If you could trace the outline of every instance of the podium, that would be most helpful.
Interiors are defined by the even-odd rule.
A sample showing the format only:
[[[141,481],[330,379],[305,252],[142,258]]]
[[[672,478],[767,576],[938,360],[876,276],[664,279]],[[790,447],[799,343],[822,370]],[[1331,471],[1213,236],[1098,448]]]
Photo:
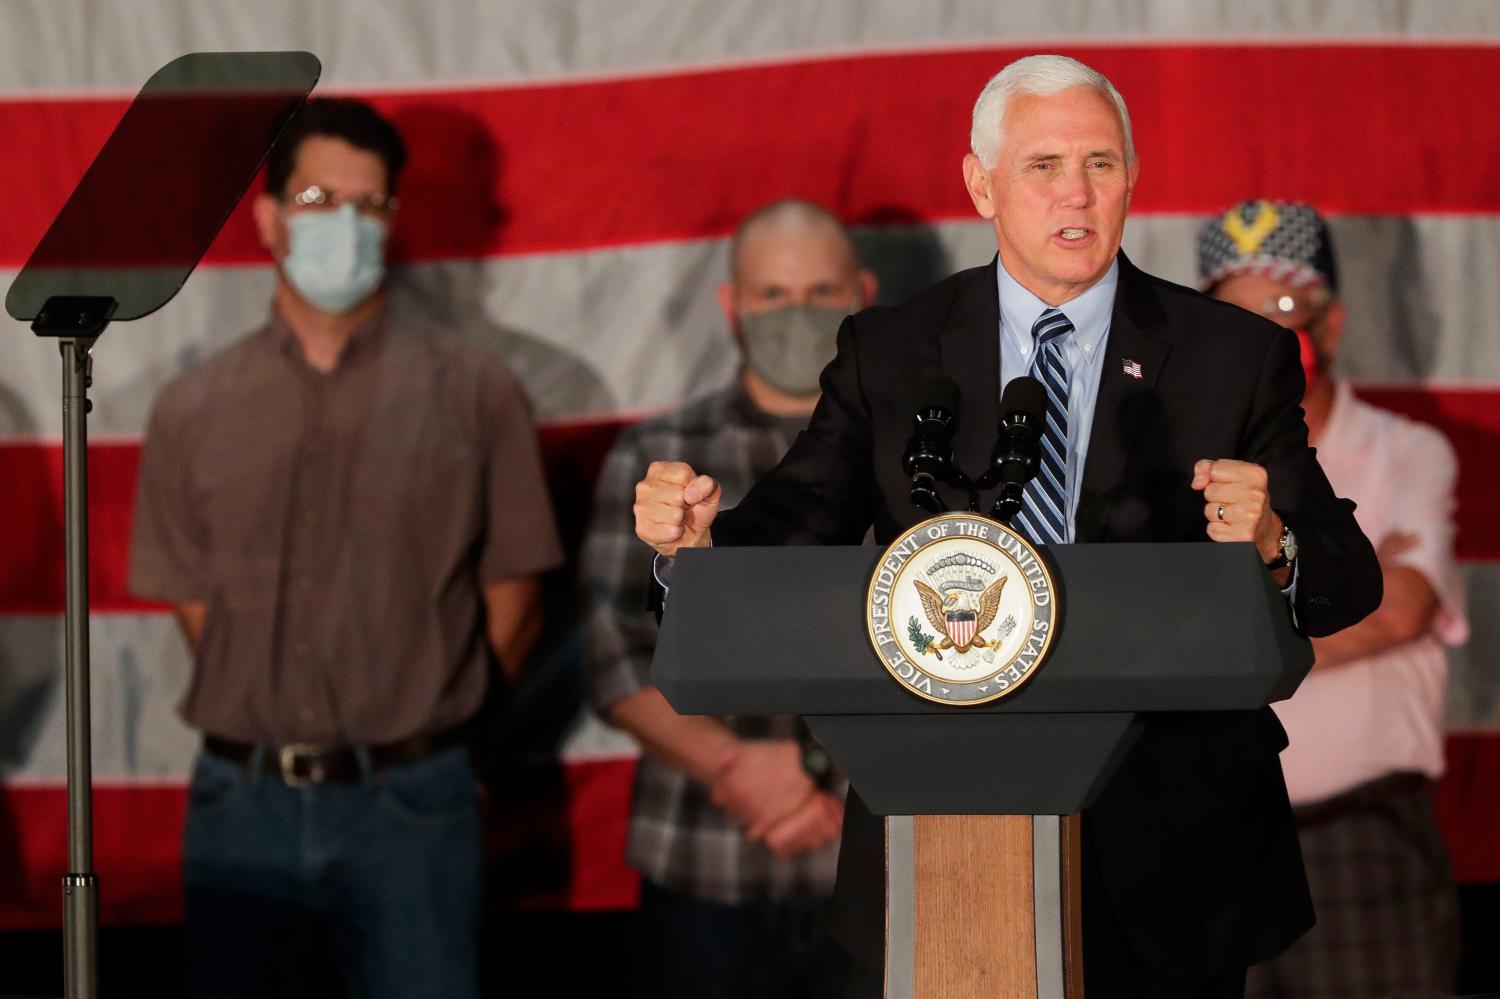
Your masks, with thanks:
[[[800,714],[872,812],[886,818],[886,997],[996,996],[1078,999],[1083,996],[1078,813],[1096,798],[1141,731],[1141,713],[1251,710],[1290,696],[1313,663],[1312,647],[1295,632],[1290,610],[1251,543],[1057,545],[1041,548],[1061,595],[1059,625],[1050,651],[1034,678],[1007,698],[971,707],[946,706],[910,694],[881,667],[867,634],[863,602],[881,547],[710,548],[680,552],[652,668],[652,681],[680,714]]]

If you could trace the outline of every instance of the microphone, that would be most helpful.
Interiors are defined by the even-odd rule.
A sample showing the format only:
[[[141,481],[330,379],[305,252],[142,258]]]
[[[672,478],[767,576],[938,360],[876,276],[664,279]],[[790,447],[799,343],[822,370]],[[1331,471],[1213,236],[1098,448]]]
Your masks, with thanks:
[[[924,373],[917,395],[918,403],[913,422],[914,434],[908,440],[902,460],[903,470],[912,478],[911,499],[914,504],[934,514],[943,513],[943,503],[937,493],[937,483],[949,480],[953,474],[952,438],[956,425],[959,397],[958,387],[954,381],[939,370],[931,369]]]
[[[981,478],[980,488],[988,488],[998,482],[1002,487],[991,514],[1006,524],[1020,508],[1024,487],[1038,472],[1042,433],[1047,403],[1047,391],[1038,380],[1029,376],[1014,378],[1006,385],[1001,398],[1000,436],[993,450],[990,467]]]

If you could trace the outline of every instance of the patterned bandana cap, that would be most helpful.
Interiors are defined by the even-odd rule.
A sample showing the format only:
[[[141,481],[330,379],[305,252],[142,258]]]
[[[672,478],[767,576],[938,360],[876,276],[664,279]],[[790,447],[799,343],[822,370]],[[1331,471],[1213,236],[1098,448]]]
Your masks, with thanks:
[[[1337,291],[1337,274],[1327,223],[1311,205],[1265,200],[1237,203],[1222,215],[1202,224],[1197,235],[1197,256],[1200,287],[1205,290],[1234,275],[1251,273],[1263,275],[1299,288],[1320,284]]]

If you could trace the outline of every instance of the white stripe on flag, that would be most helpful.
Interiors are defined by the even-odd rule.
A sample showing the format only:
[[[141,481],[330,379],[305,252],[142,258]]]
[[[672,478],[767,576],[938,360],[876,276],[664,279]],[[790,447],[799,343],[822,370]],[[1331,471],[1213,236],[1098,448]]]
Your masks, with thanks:
[[[454,313],[472,333],[496,343],[525,383],[541,419],[665,408],[711,390],[730,378],[738,360],[713,294],[726,266],[724,240],[700,240],[596,251],[418,265],[404,270],[403,286],[416,287],[435,314]],[[1500,385],[1500,336],[1494,335],[1500,310],[1500,283],[1484,277],[1500,272],[1500,217],[1338,218],[1332,223],[1340,251],[1343,297],[1350,313],[1339,368],[1359,382],[1423,381],[1480,387]],[[141,435],[151,403],[168,380],[264,320],[273,283],[269,267],[220,268],[195,272],[175,301],[150,318],[110,329],[96,347],[94,407],[89,430],[97,438]],[[18,327],[0,340],[0,437],[60,439],[56,351]],[[987,263],[994,254],[994,231],[984,222],[935,225],[942,258],[920,273],[892,270],[880,263],[880,249],[910,230],[859,230],[857,240],[875,260],[886,288],[911,293],[947,271]],[[1135,263],[1170,280],[1192,283],[1195,217],[1143,216],[1128,221],[1125,245]],[[8,287],[15,272],[0,271],[0,285]]]
[[[540,17],[535,5],[426,0],[422,3],[371,4],[363,0],[321,0],[312,8],[303,0],[133,0],[128,5],[62,0],[6,0],[0,34],[0,92],[135,91],[159,65],[189,50],[308,49],[325,62],[320,89],[405,86],[412,87],[620,75],[832,53],[1012,45],[1048,50],[1071,43],[1194,42],[1276,43],[1358,40],[1431,40],[1449,44],[1483,44],[1500,38],[1500,6],[1485,0],[1448,0],[1439,4],[1371,4],[1364,0],[1329,0],[1316,4],[1288,4],[1271,0],[1158,0],[1149,4],[1099,4],[1090,0],[1065,0],[947,5],[940,11],[904,0],[829,0],[814,5],[796,0],[631,0],[577,0]]]

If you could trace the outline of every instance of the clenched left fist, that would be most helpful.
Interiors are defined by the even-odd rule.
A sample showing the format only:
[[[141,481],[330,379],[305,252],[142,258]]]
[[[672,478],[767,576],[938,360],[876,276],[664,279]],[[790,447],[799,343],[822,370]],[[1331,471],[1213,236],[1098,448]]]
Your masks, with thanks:
[[[1264,563],[1271,562],[1279,555],[1282,526],[1281,518],[1269,507],[1268,473],[1265,468],[1253,463],[1226,459],[1214,460],[1204,459],[1196,462],[1191,488],[1202,491],[1205,500],[1204,513],[1207,523],[1207,534],[1215,541],[1250,541],[1255,543]]]

